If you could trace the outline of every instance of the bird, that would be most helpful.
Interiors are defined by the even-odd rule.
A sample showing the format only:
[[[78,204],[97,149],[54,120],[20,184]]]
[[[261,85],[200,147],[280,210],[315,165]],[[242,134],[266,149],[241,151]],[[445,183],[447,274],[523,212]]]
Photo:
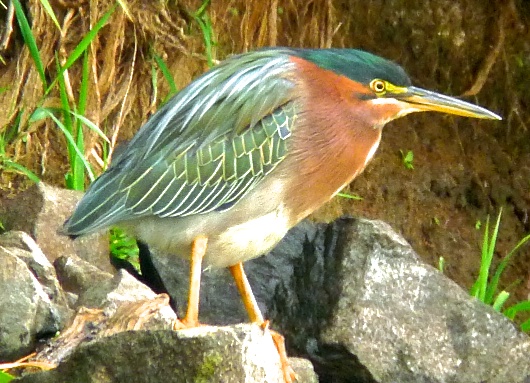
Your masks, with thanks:
[[[271,47],[231,56],[195,79],[153,114],[100,176],[91,184],[62,229],[62,233],[73,237],[92,233],[117,226],[150,246],[190,261],[190,283],[186,315],[175,328],[199,326],[198,309],[201,272],[204,267],[229,268],[251,321],[267,328],[268,324],[261,313],[243,269],[244,262],[267,253],[283,238],[287,231],[328,201],[362,172],[373,157],[379,145],[383,126],[393,120],[414,112],[434,111],[474,118],[501,120],[500,116],[486,109],[464,101],[414,86],[403,68],[394,62],[362,50],[342,48],[312,49],[307,48]],[[288,365],[282,335],[275,333],[273,338],[280,354],[285,382],[291,382],[294,376]]]

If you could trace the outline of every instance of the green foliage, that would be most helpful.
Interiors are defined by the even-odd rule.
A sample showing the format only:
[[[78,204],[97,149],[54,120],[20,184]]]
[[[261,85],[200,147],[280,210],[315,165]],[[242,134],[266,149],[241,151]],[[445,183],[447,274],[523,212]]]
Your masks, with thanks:
[[[492,233],[490,233],[489,226],[489,215],[487,218],[483,238],[483,243],[481,249],[481,261],[478,278],[471,289],[470,293],[481,301],[487,304],[493,304],[493,300],[488,298],[494,293],[497,287],[489,283],[489,275],[497,238],[502,211],[499,214],[494,228]]]
[[[48,0],[40,0],[40,2],[43,7],[48,15],[52,20],[59,30],[61,30],[61,28],[54,12]]]
[[[164,99],[162,103],[166,103],[165,102],[179,91],[176,85],[173,77],[166,64],[159,55],[156,54],[156,52],[152,51],[152,56],[157,66],[161,71],[163,76],[169,85],[170,90],[168,95]],[[155,99],[158,92],[157,81],[157,72],[154,64],[152,67],[152,81],[153,91],[155,94]]]
[[[518,313],[521,312],[530,312],[530,301],[526,300],[518,303],[508,308],[504,311],[504,314],[509,318],[513,320]],[[521,324],[521,329],[526,332],[530,332],[530,319],[527,320]]]
[[[114,11],[117,5],[115,5],[105,13],[102,17],[82,39],[70,54],[67,58],[63,66],[58,64],[57,76],[56,77],[46,92],[47,95],[58,80],[64,79],[63,75],[81,56],[86,54],[87,50],[99,32],[107,23],[110,17]],[[80,98],[82,97],[80,94]]]
[[[83,38],[70,54],[62,65],[56,55],[56,69],[55,78],[49,83],[36,41],[32,33],[30,25],[19,0],[14,0],[15,13],[23,39],[29,51],[45,90],[45,96],[57,86],[59,91],[61,103],[61,108],[52,108],[38,107],[32,114],[29,120],[30,124],[45,118],[50,118],[54,121],[65,137],[67,142],[67,147],[71,169],[65,177],[67,189],[84,190],[85,184],[85,171],[92,182],[94,176],[89,165],[84,156],[84,143],[83,124],[98,133],[102,138],[106,139],[104,134],[84,116],[86,111],[89,79],[88,54],[88,48],[98,33],[108,20],[115,9],[116,5],[106,12],[103,16]],[[77,97],[77,102],[71,101],[66,87],[65,72],[80,58],[82,58],[82,76]],[[39,181],[38,177],[26,168],[7,158],[5,154],[5,136],[0,143],[0,168],[11,170],[25,175],[35,182]],[[48,0],[41,0],[41,3],[48,14],[60,29],[59,25]]]
[[[19,25],[22,37],[25,43],[29,50],[31,56],[35,64],[38,73],[45,88],[47,87],[47,81],[45,73],[44,67],[36,41],[32,33],[30,25],[19,0],[13,0],[13,2],[15,9],[16,18]]]
[[[15,377],[7,373],[0,370],[0,383],[6,383],[11,382],[14,378]]]
[[[85,158],[84,153],[84,148],[83,135],[81,127],[81,122],[100,135],[104,140],[109,141],[102,131],[95,125],[83,116],[71,110],[63,104],[63,108],[39,108],[31,115],[30,122],[34,122],[46,118],[51,118],[64,135],[67,141],[67,146],[70,158],[71,168],[70,172],[66,176],[66,184],[68,188],[76,190],[84,190],[84,172],[86,171],[91,181],[95,179],[94,175],[89,164]],[[56,115],[61,115],[64,120],[60,120]]]
[[[214,67],[213,46],[215,46],[214,37],[213,27],[211,21],[207,12],[207,9],[210,4],[210,0],[204,0],[198,10],[190,14],[190,15],[198,25],[201,30],[203,37],[203,41],[205,46],[205,50],[207,61],[209,67]]]
[[[400,150],[400,153],[402,158],[402,162],[407,169],[412,170],[414,169],[413,162],[414,158],[414,154],[413,151],[409,150],[406,153],[402,150]]]
[[[110,229],[110,251],[113,256],[117,258],[125,260],[132,264],[138,271],[140,270],[139,259],[139,250],[135,239],[129,236],[121,230],[116,228]]]
[[[0,170],[3,172],[13,172],[26,175],[30,179],[35,182],[40,182],[39,178],[32,172],[28,169],[12,160],[7,154],[7,150],[6,149],[9,144],[13,144],[17,140],[24,137],[19,135],[20,129],[20,121],[22,113],[21,111],[16,117],[13,125],[5,127],[0,135]]]
[[[440,256],[438,262],[438,270],[442,273],[444,273],[445,267],[445,261],[444,257]]]
[[[494,272],[493,276],[490,275],[492,261],[495,249],[502,213],[502,208],[497,218],[496,224],[491,233],[489,226],[489,215],[486,220],[481,251],[481,261],[479,273],[476,281],[470,290],[470,294],[486,304],[491,305],[496,311],[501,311],[510,294],[506,291],[497,292],[500,279],[514,254],[525,244],[530,241],[530,234],[527,235],[516,244],[501,261]],[[504,310],[503,313],[512,320],[519,312],[530,312],[530,301],[522,301]],[[523,331],[530,331],[530,318],[520,326]]]
[[[356,194],[344,193],[338,193],[337,195],[341,197],[350,199],[355,200],[363,200],[363,197],[360,196]]]

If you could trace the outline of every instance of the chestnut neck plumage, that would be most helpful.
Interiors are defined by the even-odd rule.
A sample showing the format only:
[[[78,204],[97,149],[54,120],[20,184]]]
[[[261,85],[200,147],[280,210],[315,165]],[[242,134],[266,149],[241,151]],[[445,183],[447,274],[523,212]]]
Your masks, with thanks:
[[[297,128],[293,132],[292,146],[288,148],[290,159],[289,165],[297,168],[287,170],[291,176],[288,182],[288,197],[287,208],[300,214],[292,218],[298,222],[326,202],[361,173],[374,154],[380,141],[382,125],[378,123],[387,117],[378,115],[378,108],[363,108],[362,103],[367,101],[359,101],[355,94],[367,92],[365,87],[333,72],[322,69],[308,61],[295,59],[299,67],[297,85],[299,109],[305,111],[298,114]]]

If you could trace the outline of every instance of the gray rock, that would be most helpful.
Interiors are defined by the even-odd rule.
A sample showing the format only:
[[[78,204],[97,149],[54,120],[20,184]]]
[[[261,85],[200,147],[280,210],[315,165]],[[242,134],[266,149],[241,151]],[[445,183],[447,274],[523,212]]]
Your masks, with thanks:
[[[340,344],[357,357],[360,363],[366,367],[377,382],[490,382],[524,382],[530,375],[530,338],[518,330],[510,320],[470,296],[457,285],[435,269],[421,262],[408,243],[385,223],[358,219],[351,222],[351,229],[346,238],[342,238],[340,270],[341,288],[331,322],[325,327],[320,341],[324,344]]]
[[[20,259],[25,262],[27,266],[39,283],[52,302],[57,306],[64,320],[71,316],[71,312],[68,309],[67,299],[58,281],[55,269],[35,242],[27,233],[18,231],[11,231],[0,235],[0,247],[11,250],[18,249],[23,251],[16,251],[16,256]]]
[[[358,362],[368,369],[373,380],[365,380],[385,383],[396,382],[450,382],[475,383],[528,382],[530,375],[530,338],[518,330],[512,322],[502,315],[471,297],[457,285],[435,269],[422,263],[406,241],[383,222],[359,219],[350,221],[348,234],[342,237],[337,248],[337,256],[341,259],[338,278],[342,281],[337,294],[337,301],[330,323],[323,328],[320,345],[340,345],[351,354],[343,353],[345,361]]]
[[[93,285],[85,291],[80,292],[77,304],[84,307],[104,309],[109,316],[113,314],[122,303],[127,302],[133,302],[148,299],[153,299],[158,295],[124,270],[120,270],[112,279],[104,280]]]
[[[62,288],[66,291],[73,294],[78,295],[87,290],[92,286],[96,286],[111,280],[113,278],[113,274],[106,272],[74,255],[58,257],[54,263],[55,269]]]
[[[13,199],[0,199],[0,220],[7,231],[16,230],[28,233],[33,237],[41,250],[52,263],[60,256],[74,254],[105,271],[112,273],[116,272],[109,260],[109,248],[107,235],[103,233],[86,236],[72,240],[65,236],[59,235],[57,231],[69,216],[82,195],[81,192],[56,188],[40,182],[27,190],[19,194]]]
[[[314,370],[313,364],[308,360],[303,358],[289,357],[289,363],[290,367],[295,371],[296,375],[296,383],[319,383],[318,377]]]
[[[52,336],[61,329],[69,317],[69,313],[64,295],[57,290],[58,282],[53,279],[53,267],[42,262],[42,253],[34,253],[15,247],[5,247],[0,244],[0,361],[10,361],[26,354],[33,350],[40,338]],[[45,270],[50,271],[47,276],[42,275]],[[45,282],[44,286],[40,283],[39,279]]]
[[[527,383],[530,375],[529,338],[518,330],[510,320],[474,299],[453,282],[433,268],[423,263],[405,240],[383,222],[344,218],[329,225],[304,222],[291,230],[270,254],[245,263],[245,269],[263,314],[286,338],[289,354],[309,357],[314,364],[322,382],[446,382],[457,383],[502,382]],[[235,323],[248,320],[230,275],[226,270],[207,270],[202,276],[200,317],[203,322],[218,324]],[[184,311],[187,288],[188,264],[173,257],[154,252],[153,259],[164,283],[178,303],[181,316]]]
[[[242,383],[283,382],[278,355],[269,333],[254,325],[238,325],[229,327],[203,327],[175,332],[171,331],[132,331],[119,333],[81,346],[65,361],[59,365],[57,369],[26,376],[14,381],[22,383],[84,383],[127,382],[131,383],[156,382],[207,382]],[[310,379],[299,383],[313,383],[317,380],[310,372],[306,363],[304,374]]]

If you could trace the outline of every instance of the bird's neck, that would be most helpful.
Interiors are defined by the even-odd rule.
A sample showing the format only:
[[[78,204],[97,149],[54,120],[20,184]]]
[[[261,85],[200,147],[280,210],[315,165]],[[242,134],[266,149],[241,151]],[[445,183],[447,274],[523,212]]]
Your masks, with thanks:
[[[297,167],[288,173],[297,175],[291,178],[289,193],[292,197],[293,211],[301,212],[296,218],[297,222],[328,201],[362,172],[374,154],[380,142],[381,129],[372,129],[361,134],[346,134],[339,128],[329,128],[329,135],[322,138],[323,132],[313,131],[309,128],[304,130],[304,137],[296,138],[296,146],[290,154],[297,157],[297,160],[292,162]]]
[[[294,218],[298,222],[330,199],[362,172],[375,153],[381,139],[381,127],[373,127],[373,116],[367,114],[360,104],[352,104],[348,98],[352,94],[343,92],[348,85],[344,78],[327,71],[310,74],[306,69],[307,79],[300,82],[300,92],[298,120],[293,130],[292,145],[288,150],[289,155],[296,159],[288,162],[296,169],[290,169],[288,174],[296,174],[289,180],[289,191],[292,211],[301,212]]]

